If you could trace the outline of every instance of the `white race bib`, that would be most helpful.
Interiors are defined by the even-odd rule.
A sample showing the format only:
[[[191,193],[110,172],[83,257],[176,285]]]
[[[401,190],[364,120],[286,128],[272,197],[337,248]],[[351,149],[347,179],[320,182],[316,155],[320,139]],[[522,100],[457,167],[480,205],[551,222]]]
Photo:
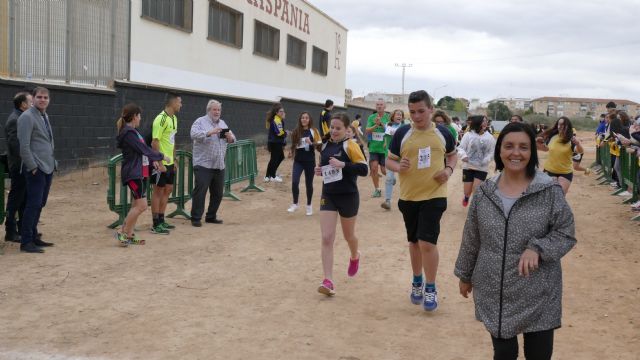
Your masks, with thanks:
[[[303,148],[307,149],[309,144],[307,142],[308,137],[302,137],[300,140],[300,142],[297,147],[299,149]]]
[[[147,166],[149,165],[149,161],[148,157],[143,155],[142,158],[142,164],[143,166]]]
[[[384,139],[384,133],[378,132],[373,132],[372,135],[372,140],[375,141],[383,141]]]
[[[176,132],[174,132],[170,135],[169,141],[173,146],[175,143],[175,138]]]
[[[342,180],[343,177],[342,172],[342,168],[336,168],[331,165],[326,165],[321,167],[321,170],[324,184],[327,184]]]
[[[395,134],[396,130],[396,128],[389,126],[387,126],[385,132],[385,134],[392,136]]]
[[[420,148],[418,154],[418,163],[417,168],[420,169],[430,168],[431,155],[431,151],[430,147],[425,147],[427,148]]]

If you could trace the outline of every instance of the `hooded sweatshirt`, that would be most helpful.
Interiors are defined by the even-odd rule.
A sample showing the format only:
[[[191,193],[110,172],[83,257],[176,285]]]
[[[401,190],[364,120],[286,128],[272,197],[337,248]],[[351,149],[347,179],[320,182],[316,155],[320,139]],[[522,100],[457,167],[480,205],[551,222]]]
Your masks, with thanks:
[[[467,158],[468,162],[463,162],[463,169],[467,169],[479,171],[488,172],[489,165],[494,156],[495,140],[493,136],[487,130],[481,135],[474,131],[470,131],[465,133],[458,148],[458,152],[461,159]]]
[[[472,284],[476,318],[483,322],[490,334],[496,338],[509,339],[521,333],[535,332],[559,328],[561,324],[562,273],[560,260],[576,243],[574,217],[560,186],[544,173],[538,171],[526,191],[515,201],[506,215],[502,199],[497,191],[499,175],[484,182],[473,196],[465,225],[461,245],[454,272],[461,280]],[[521,256],[526,249],[534,250],[540,255],[539,268],[526,277],[519,275],[518,264]]]
[[[159,161],[163,159],[164,155],[147,146],[141,134],[134,128],[125,124],[121,130],[117,137],[118,148],[122,149],[123,158],[121,168],[121,176],[122,184],[126,184],[128,181],[142,179],[146,176],[143,172],[143,166],[149,166],[148,161]],[[147,157],[146,164],[143,164],[143,156]]]

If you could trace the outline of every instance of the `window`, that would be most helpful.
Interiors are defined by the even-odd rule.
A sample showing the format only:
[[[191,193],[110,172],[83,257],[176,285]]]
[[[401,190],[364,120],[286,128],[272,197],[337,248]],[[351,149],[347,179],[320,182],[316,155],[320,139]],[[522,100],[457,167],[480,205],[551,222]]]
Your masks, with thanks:
[[[305,70],[306,66],[306,51],[307,47],[305,42],[288,34],[287,39],[287,64],[299,67]]]
[[[277,60],[279,59],[279,30],[256,20],[255,22],[254,43],[254,54],[260,55]]]
[[[312,72],[327,76],[328,58],[328,53],[314,46],[313,49],[312,68]]]
[[[182,30],[189,32],[192,32],[193,0],[142,0],[142,17]]]
[[[231,8],[221,4],[215,0],[211,0],[209,7],[208,39],[240,48],[242,48],[243,43],[243,14]]]

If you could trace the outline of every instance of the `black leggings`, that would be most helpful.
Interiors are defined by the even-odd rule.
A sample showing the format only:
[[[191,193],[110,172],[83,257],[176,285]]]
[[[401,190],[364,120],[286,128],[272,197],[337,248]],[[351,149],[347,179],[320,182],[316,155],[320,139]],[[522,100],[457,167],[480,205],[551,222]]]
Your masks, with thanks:
[[[305,179],[306,190],[307,200],[307,205],[311,205],[312,198],[313,192],[313,182],[315,166],[315,162],[302,162],[294,161],[293,168],[292,180],[292,184],[293,204],[298,204],[299,194],[299,187],[300,177],[304,171]]]
[[[525,359],[530,360],[551,360],[553,349],[553,345],[554,329],[545,331],[526,333],[523,334],[524,340],[524,351]],[[494,360],[516,360],[518,357],[518,353],[519,349],[517,337],[515,337],[508,339],[499,339],[492,336],[492,339],[494,351]]]
[[[280,143],[268,143],[268,149],[271,154],[266,173],[266,177],[272,178],[276,178],[276,172],[279,166],[284,159],[285,158],[284,153],[284,144]]]
[[[612,176],[612,180],[614,180],[620,187],[621,185],[621,181],[620,183],[619,175],[616,170],[615,167],[616,158],[618,158],[615,155],[611,154],[611,158]]]

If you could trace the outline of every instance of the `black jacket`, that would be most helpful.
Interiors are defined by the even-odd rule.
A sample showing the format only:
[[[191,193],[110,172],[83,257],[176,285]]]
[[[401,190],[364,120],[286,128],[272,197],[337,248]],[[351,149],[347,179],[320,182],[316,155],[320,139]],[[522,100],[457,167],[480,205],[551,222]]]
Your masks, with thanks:
[[[165,158],[163,154],[154,150],[146,145],[144,139],[136,129],[130,126],[124,125],[117,137],[118,144],[118,148],[122,149],[123,158],[121,168],[121,180],[124,185],[130,180],[143,179],[142,166],[142,159],[143,155],[148,157],[150,161],[159,161]]]
[[[5,135],[7,143],[7,157],[9,169],[11,171],[19,171],[21,166],[20,148],[18,139],[17,134],[17,122],[19,117],[23,112],[18,109],[14,109],[12,113],[9,116],[5,126]]]

